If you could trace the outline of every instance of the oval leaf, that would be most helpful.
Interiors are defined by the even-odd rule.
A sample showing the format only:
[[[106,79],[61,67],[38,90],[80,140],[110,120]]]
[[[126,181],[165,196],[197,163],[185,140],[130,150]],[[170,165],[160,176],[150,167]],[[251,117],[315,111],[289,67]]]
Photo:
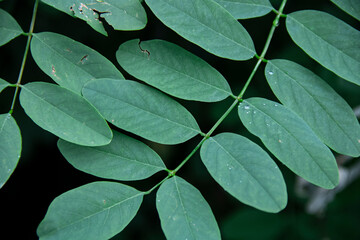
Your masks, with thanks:
[[[238,111],[241,120],[245,127],[253,134],[259,137],[267,148],[284,164],[295,173],[314,184],[327,189],[333,188],[338,184],[339,178],[337,165],[334,157],[331,152],[320,140],[305,122],[293,112],[280,104],[261,98],[252,98],[242,102],[239,106]]]
[[[355,18],[360,21],[360,1],[358,0],[331,0],[331,1],[344,11]]]
[[[159,171],[167,169],[160,157],[149,147],[143,143],[120,133],[113,131],[114,136],[110,144],[102,147],[86,147],[70,143],[60,139],[58,142],[58,147],[63,156],[76,168],[87,173],[92,174],[99,177],[117,180],[138,180],[147,178]]]
[[[67,141],[86,146],[98,146],[110,143],[112,136],[112,132],[106,122],[101,116],[85,99],[69,90],[58,86],[54,84],[38,82],[34,82],[22,86],[20,97],[20,102],[26,113],[35,123],[44,129]]]
[[[13,172],[17,165],[19,160],[22,148],[22,142],[20,130],[14,118],[9,114],[1,114],[0,117],[0,189],[5,184]]]
[[[83,89],[83,96],[93,104],[108,121],[118,127],[152,141],[164,144],[176,144],[184,142],[201,132],[194,118],[183,106],[164,94],[152,88],[136,82],[127,80],[99,79],[86,84]]]
[[[194,100],[208,102],[213,102],[222,100],[232,94],[229,85],[223,76],[206,62],[196,56],[176,45],[162,40],[153,40],[139,43],[139,40],[132,40],[122,44],[116,54],[117,59],[120,65],[129,73],[135,77],[171,95],[188,100]]]
[[[71,190],[55,198],[51,204],[43,220],[38,227],[37,232],[40,240],[57,239],[85,239],[90,240],[105,239],[109,239],[124,229],[135,216],[142,202],[143,197],[143,193],[131,187],[119,183],[105,182],[94,182]]]
[[[0,78],[0,94],[2,91],[3,90],[10,85],[9,84],[9,83],[4,80]]]
[[[283,104],[294,111],[307,122],[307,123],[325,144],[339,153],[356,157],[360,155],[360,126],[351,108],[342,97],[335,92],[332,88],[319,77],[309,70],[293,62],[286,60],[271,60],[266,64],[265,75],[267,80],[274,93]]]
[[[147,4],[154,13],[163,23],[183,37],[201,47],[211,53],[220,57],[236,60],[246,60],[252,58],[255,54],[255,50],[254,45],[250,36],[244,27],[223,8],[212,0],[184,0],[180,1],[164,0],[146,0]]]
[[[31,43],[31,52],[34,59],[38,66],[57,83],[61,86],[78,93],[81,94],[81,90],[84,84],[89,81],[98,78],[110,77],[123,79],[122,75],[110,61],[94,50],[65,36],[59,34],[48,32],[44,32],[42,33],[34,34]]]
[[[147,20],[146,13],[139,0],[99,0],[93,1],[71,0],[43,0],[41,1],[57,9],[70,15],[81,19],[85,21],[95,30],[102,34],[107,35],[102,22],[100,18],[102,18],[116,30],[139,30],[145,27]]]
[[[214,0],[217,2],[232,14],[233,17],[237,19],[245,19],[258,17],[263,16],[267,14],[273,10],[273,8],[271,4],[268,0]]]
[[[287,16],[286,23],[287,30],[295,43],[301,48],[311,57],[330,70],[339,76],[355,84],[360,85],[360,32],[350,26],[344,22],[336,18],[329,14],[323,12],[312,10],[305,10],[292,13]]]
[[[197,239],[203,239],[210,240],[221,239],[219,229],[215,218],[210,207],[199,191],[193,186],[181,178],[175,176],[164,182],[160,187],[157,193],[156,199],[156,206],[161,221],[161,225],[167,239],[169,240],[186,239],[190,240]]]
[[[287,197],[286,186],[282,175],[276,164],[264,150],[257,145],[246,138],[232,133],[222,133],[205,141],[201,148],[201,159],[211,175],[223,188],[240,201],[254,207],[267,212],[278,212],[286,207],[287,201]]]
[[[4,45],[5,44],[22,34],[23,32],[20,26],[12,16],[4,10],[0,9],[0,46]]]

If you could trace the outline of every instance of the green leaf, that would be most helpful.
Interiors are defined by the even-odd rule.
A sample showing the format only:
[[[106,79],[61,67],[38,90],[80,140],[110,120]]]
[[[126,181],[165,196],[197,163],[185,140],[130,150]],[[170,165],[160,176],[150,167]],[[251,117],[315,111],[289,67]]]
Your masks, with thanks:
[[[67,141],[81,145],[90,146],[98,146],[110,143],[112,136],[112,132],[106,122],[98,112],[82,97],[66,89],[53,84],[40,82],[33,82],[22,86],[20,97],[20,102],[26,113],[35,123],[44,129]]]
[[[154,40],[142,42],[140,47],[139,40],[135,39],[122,44],[116,54],[117,59],[120,65],[129,73],[139,79],[171,95],[188,100],[194,100],[208,102],[213,102],[222,100],[232,94],[229,85],[223,76],[217,71],[203,60],[178,46],[169,42],[161,40]]]
[[[244,101],[239,105],[238,112],[241,120],[245,127],[253,134],[260,138],[266,147],[284,164],[295,173],[312,183],[321,187],[328,189],[334,188],[338,184],[339,178],[337,165],[334,157],[331,152],[320,140],[305,122],[293,112],[280,104],[272,101],[260,98],[252,98]]]
[[[1,114],[0,117],[0,189],[5,184],[13,172],[17,165],[20,158],[22,147],[22,142],[20,130],[14,118],[9,114]]]
[[[159,171],[167,169],[160,157],[149,147],[143,143],[120,133],[113,131],[114,136],[110,144],[102,147],[86,147],[70,143],[60,139],[58,142],[58,148],[65,158],[76,168],[87,173],[92,174],[98,177],[107,178],[117,180],[138,180],[147,178]]]
[[[278,212],[286,207],[287,201],[287,197],[286,186],[282,175],[276,164],[264,150],[257,145],[246,138],[236,134],[230,133],[222,133],[205,141],[201,148],[201,159],[211,175],[223,188],[240,201],[254,207],[267,212]]]
[[[34,34],[31,43],[31,52],[34,59],[38,66],[59,85],[80,94],[84,84],[93,79],[107,77],[124,79],[122,75],[110,61],[94,50],[84,45],[65,36],[59,34],[48,32],[44,32],[42,33]]]
[[[0,9],[0,46],[4,45],[5,44],[22,34],[23,32],[20,26],[12,16],[4,10]]]
[[[239,19],[245,19],[258,17],[263,16],[267,14],[273,10],[273,8],[269,0],[214,0],[222,6],[231,13],[234,18]]]
[[[211,53],[220,57],[236,60],[246,60],[252,58],[255,54],[255,50],[254,45],[250,36],[244,27],[223,8],[212,0],[184,0],[180,1],[166,0],[146,0],[147,4],[154,13],[163,23],[181,36],[206,50]]]
[[[55,198],[51,204],[43,220],[38,227],[37,232],[40,240],[61,239],[86,239],[88,240],[109,239],[124,229],[135,216],[142,202],[143,197],[143,193],[131,187],[119,183],[107,182],[94,182],[71,190]]]
[[[322,65],[339,76],[355,84],[360,85],[360,32],[350,26],[344,22],[336,18],[329,14],[323,12],[312,10],[305,10],[289,14],[286,19],[286,24],[287,30],[295,43],[301,48],[311,57],[317,61]]]
[[[360,21],[360,1],[358,0],[331,0],[331,1],[344,11],[355,18]]]
[[[293,62],[286,60],[272,60],[267,63],[265,71],[266,78],[275,95],[285,105],[294,111],[307,122],[307,123],[320,138],[328,146],[339,153],[356,157],[360,156],[360,126],[351,108],[342,97],[335,92],[332,88],[319,77],[309,70]]]
[[[183,106],[164,94],[148,86],[129,80],[105,79],[99,79],[90,82],[83,87],[83,96],[92,103],[108,121],[118,127],[152,141],[164,144],[176,144],[184,142],[201,132],[194,118]]]
[[[43,0],[41,1],[57,9],[70,15],[81,19],[85,21],[95,30],[102,34],[107,35],[101,20],[103,19],[116,30],[139,30],[145,27],[147,22],[147,18],[146,13],[139,0]]]
[[[156,206],[161,221],[161,225],[167,239],[169,240],[186,239],[190,240],[195,239],[203,239],[210,240],[221,239],[220,232],[215,218],[210,207],[199,191],[193,186],[180,177],[175,176],[164,182],[160,187],[157,193],[156,199]]]
[[[4,80],[0,78],[0,94],[2,91],[3,90],[10,85],[9,83]]]

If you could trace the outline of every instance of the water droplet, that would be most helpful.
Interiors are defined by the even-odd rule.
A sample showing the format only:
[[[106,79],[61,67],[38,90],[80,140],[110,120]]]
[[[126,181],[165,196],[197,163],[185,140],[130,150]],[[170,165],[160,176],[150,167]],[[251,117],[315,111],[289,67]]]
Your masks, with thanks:
[[[246,114],[249,114],[250,112],[251,111],[247,111]]]
[[[266,106],[266,103],[263,103],[263,106]]]
[[[281,143],[282,143],[282,140],[279,139],[278,142]]]
[[[272,75],[275,74],[271,71],[267,72],[270,74],[268,75]]]
[[[270,126],[270,124],[268,123],[266,123],[266,126]]]
[[[277,104],[273,105],[276,107],[279,105]]]
[[[256,114],[256,111],[254,109],[253,114]]]
[[[244,109],[248,110],[249,108],[250,110],[250,106],[246,105],[245,107],[244,105]]]
[[[252,124],[251,120],[249,123],[250,124]]]
[[[12,172],[11,171],[11,169],[8,169],[8,173]]]

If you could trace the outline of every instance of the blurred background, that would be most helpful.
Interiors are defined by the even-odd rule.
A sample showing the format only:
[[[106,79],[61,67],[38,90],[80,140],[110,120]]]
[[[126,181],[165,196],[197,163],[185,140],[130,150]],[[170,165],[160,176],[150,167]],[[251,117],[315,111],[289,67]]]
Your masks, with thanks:
[[[301,181],[289,170],[276,160],[285,178],[289,199],[287,208],[278,214],[270,214],[259,211],[243,204],[224,191],[208,174],[197,153],[177,174],[182,177],[199,189],[211,207],[219,224],[223,239],[347,239],[360,239],[360,178],[355,178],[344,187],[334,191],[323,191]],[[2,222],[0,230],[0,239],[37,239],[36,228],[44,216],[51,201],[57,196],[71,189],[100,179],[77,170],[64,159],[57,148],[57,137],[41,129],[26,116],[18,102],[13,114],[21,130],[23,141],[22,155],[19,164],[10,179],[0,191],[0,211]],[[115,31],[110,26],[106,26],[109,38],[99,34],[84,22],[40,3],[34,32],[50,31],[62,34],[82,43],[96,50],[113,62],[128,79],[133,79],[116,62],[115,53],[121,43],[136,38],[143,40],[154,39],[163,39],[177,44],[205,60],[225,76],[237,96],[256,63],[255,59],[244,62],[232,61],[216,57],[180,37],[161,23],[144,4],[148,17],[148,24],[144,30],[131,32]],[[287,35],[283,17],[276,31],[266,58],[283,58],[292,60],[312,70],[326,81],[354,108],[360,105],[360,87],[341,79],[312,60],[293,43]],[[144,202],[135,218],[125,229],[112,239],[165,239],[155,207],[155,192],[144,198]],[[0,48],[0,77],[12,83],[16,83],[26,43],[26,37],[21,36]],[[231,98],[217,103],[204,103],[192,102],[176,99],[182,104],[195,116],[203,132],[207,132],[232,103]],[[183,144],[173,146],[161,145],[141,139],[160,155],[169,169],[175,168],[192,150],[200,140],[199,136]],[[305,9],[313,9],[325,11],[341,19],[359,30],[359,22],[344,13],[328,0],[304,0],[300,1],[288,0],[284,13]],[[253,38],[258,54],[260,54],[275,16],[272,12],[263,17],[240,21]],[[5,0],[0,3],[0,8],[10,13],[27,33],[30,23],[34,0]],[[257,73],[244,97],[258,96],[276,100],[265,80],[263,64]],[[234,110],[214,133],[231,131],[247,137],[261,145],[260,141],[245,130]],[[50,78],[41,71],[29,55],[22,82],[43,81],[53,82]],[[166,173],[159,173],[146,180],[126,183],[140,190],[148,190],[163,178]],[[14,91],[13,87],[3,90],[0,96],[0,113],[5,113],[9,111]],[[344,175],[359,165],[359,159],[340,160]],[[272,0],[273,7],[279,8],[280,0]],[[140,139],[132,134],[125,134]]]

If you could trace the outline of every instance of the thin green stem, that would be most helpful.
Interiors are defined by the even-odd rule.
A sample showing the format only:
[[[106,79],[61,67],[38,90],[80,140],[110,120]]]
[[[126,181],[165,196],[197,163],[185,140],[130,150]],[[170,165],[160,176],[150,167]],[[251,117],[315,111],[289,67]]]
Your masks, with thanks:
[[[24,53],[22,62],[19,73],[16,85],[15,93],[14,94],[11,107],[9,113],[10,114],[12,114],[14,109],[16,100],[19,91],[20,85],[21,87],[21,82],[28,54],[30,46],[30,44],[34,28],[37,12],[38,7],[39,3],[39,0],[35,0],[32,17],[30,26],[29,31],[27,34],[25,33],[22,35],[28,35],[27,42]]]
[[[149,190],[145,192],[144,191],[144,195],[148,195],[149,194],[158,187],[164,182],[168,179],[172,177],[173,175],[174,174],[169,174],[168,176],[163,179],[153,187]]]

